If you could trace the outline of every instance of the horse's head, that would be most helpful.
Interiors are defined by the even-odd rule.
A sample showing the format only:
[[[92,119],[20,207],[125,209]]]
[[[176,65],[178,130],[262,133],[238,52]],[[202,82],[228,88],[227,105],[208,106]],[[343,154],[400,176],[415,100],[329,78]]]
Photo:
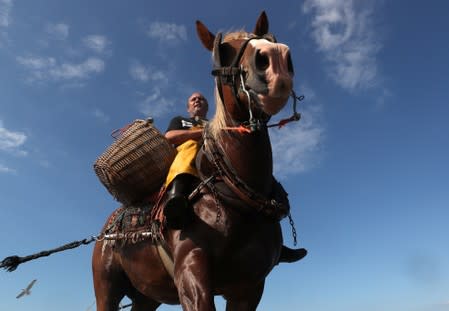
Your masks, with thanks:
[[[234,120],[241,120],[252,116],[252,108],[267,115],[271,116],[279,112],[285,105],[292,92],[294,71],[289,50],[287,45],[276,42],[274,36],[268,33],[268,20],[266,14],[262,12],[252,33],[242,31],[229,33],[222,37],[221,33],[215,35],[209,31],[207,27],[199,21],[196,22],[198,36],[205,47],[213,52],[214,68],[213,73],[217,78],[217,88],[223,103],[230,103],[225,107]],[[239,104],[235,105],[236,100]]]

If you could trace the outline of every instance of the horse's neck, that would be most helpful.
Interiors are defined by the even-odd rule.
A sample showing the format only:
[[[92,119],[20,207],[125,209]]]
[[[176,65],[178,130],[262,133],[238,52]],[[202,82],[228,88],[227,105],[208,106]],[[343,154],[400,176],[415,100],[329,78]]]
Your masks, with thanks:
[[[243,134],[233,133],[229,135],[223,135],[221,138],[222,144],[222,148],[228,160],[239,177],[249,186],[260,193],[267,195],[270,194],[272,182],[272,157],[271,146],[267,129],[263,129],[252,133],[247,133]]]

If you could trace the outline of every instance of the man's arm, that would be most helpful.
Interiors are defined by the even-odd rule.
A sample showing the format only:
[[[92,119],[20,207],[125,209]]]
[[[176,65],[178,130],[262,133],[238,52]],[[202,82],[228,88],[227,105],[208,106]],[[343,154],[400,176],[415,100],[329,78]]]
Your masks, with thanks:
[[[170,144],[177,145],[181,144],[191,139],[197,141],[201,139],[203,130],[202,128],[193,128],[191,129],[185,130],[181,129],[177,130],[171,130],[166,132],[165,135]]]

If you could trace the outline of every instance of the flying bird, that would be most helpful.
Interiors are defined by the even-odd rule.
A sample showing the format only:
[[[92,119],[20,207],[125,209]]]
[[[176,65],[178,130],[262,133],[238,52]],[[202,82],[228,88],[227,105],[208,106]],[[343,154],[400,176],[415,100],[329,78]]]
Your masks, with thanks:
[[[17,299],[22,297],[26,295],[30,295],[31,293],[31,291],[30,291],[33,286],[37,280],[35,279],[31,281],[27,287],[20,292],[18,296],[16,296]]]

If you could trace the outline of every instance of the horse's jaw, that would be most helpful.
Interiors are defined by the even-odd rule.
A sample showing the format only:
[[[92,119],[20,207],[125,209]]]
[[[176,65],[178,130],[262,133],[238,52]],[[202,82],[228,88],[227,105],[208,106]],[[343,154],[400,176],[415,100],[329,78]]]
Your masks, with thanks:
[[[257,99],[261,109],[267,114],[271,116],[275,115],[283,109],[287,103],[290,95],[288,94],[284,96],[278,97],[272,97],[267,95],[261,94],[257,94]]]

